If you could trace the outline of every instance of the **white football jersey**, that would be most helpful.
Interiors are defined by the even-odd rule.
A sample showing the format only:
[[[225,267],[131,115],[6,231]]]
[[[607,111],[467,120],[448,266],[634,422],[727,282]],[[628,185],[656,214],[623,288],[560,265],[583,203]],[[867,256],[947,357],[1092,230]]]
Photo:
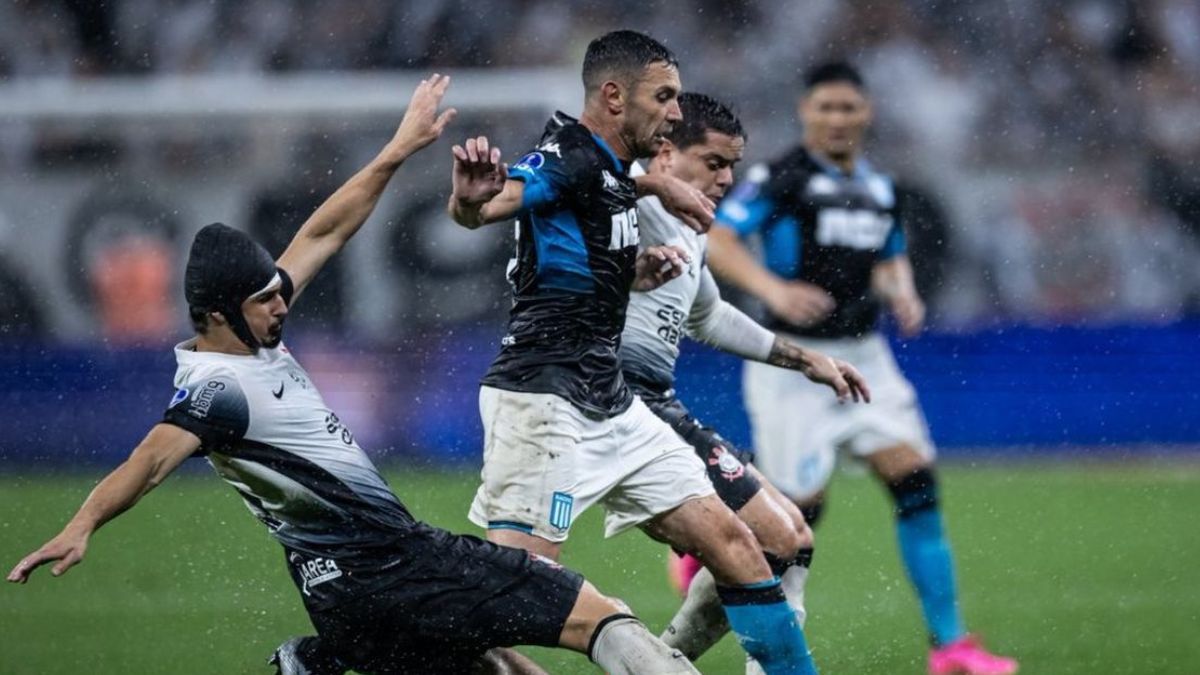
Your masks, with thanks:
[[[719,301],[719,293],[706,265],[707,236],[696,233],[668,212],[657,197],[648,196],[638,200],[638,224],[640,231],[640,247],[671,245],[687,251],[691,261],[685,273],[650,292],[631,292],[621,344],[622,367],[626,374],[663,390],[673,387],[675,366],[679,353],[679,343],[686,333],[688,319],[699,296],[710,301]],[[636,163],[630,173],[635,176],[646,173]],[[711,292],[701,293],[702,286]]]
[[[200,452],[222,478],[236,489],[247,505],[288,551],[294,577],[309,601],[318,585],[342,577],[348,566],[378,567],[379,559],[364,559],[360,552],[381,547],[422,526],[414,520],[355,441],[352,433],[326,404],[305,371],[285,346],[259,349],[253,356],[194,351],[195,338],[175,347],[177,366],[174,382],[177,389],[163,420],[192,432],[201,439]]]

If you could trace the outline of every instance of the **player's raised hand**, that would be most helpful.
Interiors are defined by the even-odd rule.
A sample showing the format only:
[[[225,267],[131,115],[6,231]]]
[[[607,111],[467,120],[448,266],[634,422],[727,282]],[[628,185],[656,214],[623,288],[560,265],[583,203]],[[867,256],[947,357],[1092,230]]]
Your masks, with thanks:
[[[653,164],[651,171],[636,178],[639,196],[649,194],[659,198],[664,207],[691,229],[702,234],[708,231],[714,219],[715,205],[703,192],[669,173],[665,169],[653,170]]]
[[[474,205],[486,203],[503,190],[508,176],[507,165],[501,162],[501,152],[499,148],[491,147],[486,135],[468,139],[463,145],[454,145],[452,151],[454,162],[452,178],[453,188],[453,200]]]
[[[818,286],[806,282],[796,281],[780,281],[763,299],[773,314],[793,324],[800,326],[811,326],[826,318],[836,307],[836,303],[830,294]]]
[[[659,287],[684,273],[691,261],[690,257],[683,249],[673,246],[651,246],[639,252],[636,262],[636,273],[632,288],[634,291],[645,292]]]
[[[457,114],[456,108],[449,108],[439,114],[438,109],[450,83],[450,76],[435,73],[429,78],[421,81],[414,91],[404,116],[391,142],[407,156],[425,147],[437,139]]]
[[[10,582],[24,584],[28,579],[30,574],[37,568],[51,561],[58,561],[51,569],[52,576],[60,576],[82,559],[87,549],[88,535],[83,533],[76,533],[67,529],[24,558],[12,569],[6,578]]]

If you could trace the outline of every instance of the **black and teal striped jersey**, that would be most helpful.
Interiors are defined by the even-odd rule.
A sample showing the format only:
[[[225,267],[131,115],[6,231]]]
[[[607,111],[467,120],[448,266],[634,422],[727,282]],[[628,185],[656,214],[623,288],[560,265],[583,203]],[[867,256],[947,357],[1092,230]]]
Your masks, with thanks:
[[[513,294],[507,335],[503,338],[501,351],[481,383],[505,390],[559,395],[586,412],[608,416],[621,413],[632,403],[632,396],[622,379],[618,350],[635,269],[638,241],[636,184],[626,166],[602,140],[572,118],[560,112],[550,119],[539,144],[510,169],[510,179],[524,181],[523,203],[516,222],[516,254],[507,271]]]
[[[741,237],[760,236],[765,265],[780,277],[812,283],[828,291],[838,306],[826,320],[807,328],[793,325],[772,315],[767,325],[773,329],[806,336],[831,338],[862,335],[874,329],[880,308],[872,295],[870,285],[872,269],[877,262],[905,253],[905,233],[896,216],[896,201],[891,177],[876,171],[862,158],[850,175],[799,147],[773,162],[754,166],[718,208],[717,221],[734,229]]]

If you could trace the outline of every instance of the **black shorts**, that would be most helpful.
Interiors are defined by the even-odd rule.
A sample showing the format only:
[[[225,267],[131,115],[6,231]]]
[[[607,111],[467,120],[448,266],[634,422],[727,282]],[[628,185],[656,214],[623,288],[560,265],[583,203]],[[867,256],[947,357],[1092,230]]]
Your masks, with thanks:
[[[708,475],[720,499],[733,511],[739,511],[761,488],[759,481],[745,469],[753,459],[753,454],[739,449],[712,429],[693,417],[684,404],[675,397],[672,390],[664,394],[642,391],[636,391],[650,409],[673,428],[677,434],[692,446],[705,464]]]
[[[395,585],[359,596],[330,609],[309,612],[322,642],[348,666],[362,673],[434,673],[467,672],[487,649],[521,644],[557,647],[561,632],[577,600],[584,577],[542,557],[472,537],[434,530],[411,564],[391,572],[396,578]]]

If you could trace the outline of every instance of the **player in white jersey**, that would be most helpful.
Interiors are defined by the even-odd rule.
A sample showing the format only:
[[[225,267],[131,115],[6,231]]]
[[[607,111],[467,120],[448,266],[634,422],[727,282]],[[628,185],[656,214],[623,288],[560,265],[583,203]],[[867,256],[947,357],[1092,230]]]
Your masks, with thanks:
[[[832,387],[840,400],[869,400],[869,392],[861,376],[848,364],[797,346],[775,335],[723,300],[705,263],[708,237],[683,227],[654,196],[647,196],[637,202],[641,246],[672,245],[687,252],[693,263],[687,273],[653,290],[631,293],[621,344],[622,367],[627,382],[648,407],[688,442],[704,462],[718,495],[748,526],[759,540],[775,574],[780,577],[791,608],[803,619],[803,588],[812,554],[812,534],[798,508],[770,484],[748,462],[750,457],[690,415],[674,390],[674,372],[684,334],[741,357],[800,371],[811,380]],[[667,141],[650,163],[650,171],[671,174],[718,202],[733,183],[733,168],[742,157],[746,135],[736,115],[726,105],[704,94],[686,93],[678,97],[684,120],[668,134]],[[667,629],[664,640],[695,660],[726,631],[711,573],[704,569],[690,584],[685,604]]]
[[[397,133],[374,160],[331,196],[304,224],[278,262],[242,232],[218,223],[201,228],[192,243],[183,284],[196,336],[176,346],[176,392],[162,418],[123,464],[103,479],[60,533],[18,563],[6,579],[23,584],[38,566],[56,561],[51,572],[58,577],[81,560],[96,529],[132,506],[190,456],[205,456],[285,549],[290,572],[320,637],[289,640],[275,656],[284,673],[341,673],[348,667],[364,673],[466,672],[484,664],[505,672],[537,670],[533,663],[500,647],[521,644],[560,646],[586,653],[609,673],[696,673],[684,657],[661,643],[615,601],[601,595],[579,575],[538,556],[471,537],[453,535],[412,518],[335,413],[328,408],[305,371],[280,340],[287,310],[323,265],[363,225],[399,164],[440,136],[454,111],[436,112],[450,80],[436,75],[418,86]]]

